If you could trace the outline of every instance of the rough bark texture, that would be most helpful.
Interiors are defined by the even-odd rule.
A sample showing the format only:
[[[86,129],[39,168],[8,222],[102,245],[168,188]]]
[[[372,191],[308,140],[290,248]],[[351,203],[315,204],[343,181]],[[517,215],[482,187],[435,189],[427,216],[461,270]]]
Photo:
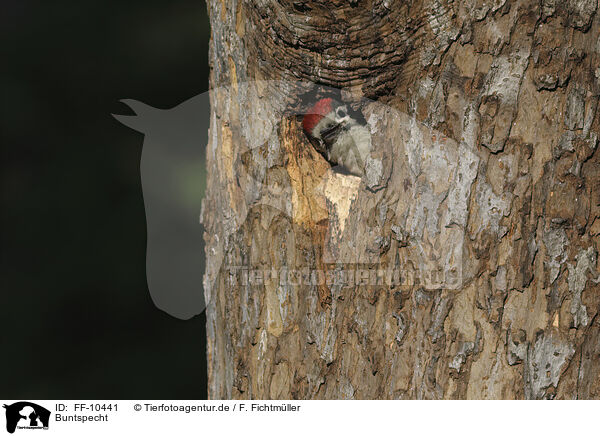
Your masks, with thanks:
[[[207,153],[208,187],[202,217],[206,230],[207,269],[204,282],[207,304],[209,391],[210,398],[354,398],[358,399],[521,398],[600,399],[600,291],[597,255],[600,243],[600,154],[597,150],[600,121],[597,111],[600,86],[600,20],[597,0],[486,1],[310,0],[208,0],[212,31],[211,48],[212,116]],[[339,87],[348,102],[365,101],[360,108],[372,132],[374,149],[364,179],[335,173],[304,137],[292,112],[302,112],[301,93],[311,91],[313,84]],[[244,278],[238,268],[311,271],[337,267],[348,263],[362,274],[392,266],[403,270],[459,264],[460,286],[434,288],[413,282],[347,286],[319,282]]]

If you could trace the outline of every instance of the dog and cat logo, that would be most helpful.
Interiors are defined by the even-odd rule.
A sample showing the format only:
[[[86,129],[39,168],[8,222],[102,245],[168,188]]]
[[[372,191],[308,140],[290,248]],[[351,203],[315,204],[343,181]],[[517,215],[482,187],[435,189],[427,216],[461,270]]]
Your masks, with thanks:
[[[22,401],[8,405],[4,405],[6,416],[6,430],[10,433],[14,433],[16,429],[48,429],[51,412],[45,408],[32,402]]]

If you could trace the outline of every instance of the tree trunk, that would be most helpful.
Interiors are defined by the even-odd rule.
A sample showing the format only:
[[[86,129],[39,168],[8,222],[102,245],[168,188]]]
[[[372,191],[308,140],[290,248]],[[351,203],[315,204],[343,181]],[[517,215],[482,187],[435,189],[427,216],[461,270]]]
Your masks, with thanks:
[[[600,157],[597,148],[600,120],[597,112],[600,84],[600,23],[597,0],[485,1],[428,0],[409,2],[394,0],[208,0],[212,31],[210,51],[212,116],[207,150],[208,186],[202,214],[205,230],[207,269],[204,282],[207,307],[209,397],[273,399],[437,399],[600,398],[600,291],[597,255],[600,242]],[[333,169],[303,135],[298,116],[318,97],[336,94],[333,88],[342,90],[339,97],[363,116],[372,136],[372,150],[362,179]]]

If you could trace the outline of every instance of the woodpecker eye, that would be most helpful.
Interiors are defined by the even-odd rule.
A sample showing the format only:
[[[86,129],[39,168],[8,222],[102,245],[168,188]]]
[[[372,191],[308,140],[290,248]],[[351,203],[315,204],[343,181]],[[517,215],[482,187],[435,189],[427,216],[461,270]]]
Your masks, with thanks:
[[[342,106],[337,108],[336,113],[339,118],[342,118],[346,116],[347,114],[345,106]]]

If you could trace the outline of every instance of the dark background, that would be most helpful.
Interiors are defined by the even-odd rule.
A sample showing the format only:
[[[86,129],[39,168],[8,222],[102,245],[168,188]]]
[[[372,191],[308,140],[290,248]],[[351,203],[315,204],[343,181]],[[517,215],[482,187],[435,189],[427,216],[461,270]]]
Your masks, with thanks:
[[[117,122],[110,113],[131,114],[118,100],[129,97],[159,108],[170,108],[208,89],[209,24],[203,0],[96,0],[64,1],[2,0],[0,18],[1,164],[1,189],[0,398],[23,399],[83,398],[88,399],[127,399],[142,398],[201,399],[206,397],[205,315],[181,322],[154,307],[146,286],[145,267],[146,228],[139,170],[143,136]]]

